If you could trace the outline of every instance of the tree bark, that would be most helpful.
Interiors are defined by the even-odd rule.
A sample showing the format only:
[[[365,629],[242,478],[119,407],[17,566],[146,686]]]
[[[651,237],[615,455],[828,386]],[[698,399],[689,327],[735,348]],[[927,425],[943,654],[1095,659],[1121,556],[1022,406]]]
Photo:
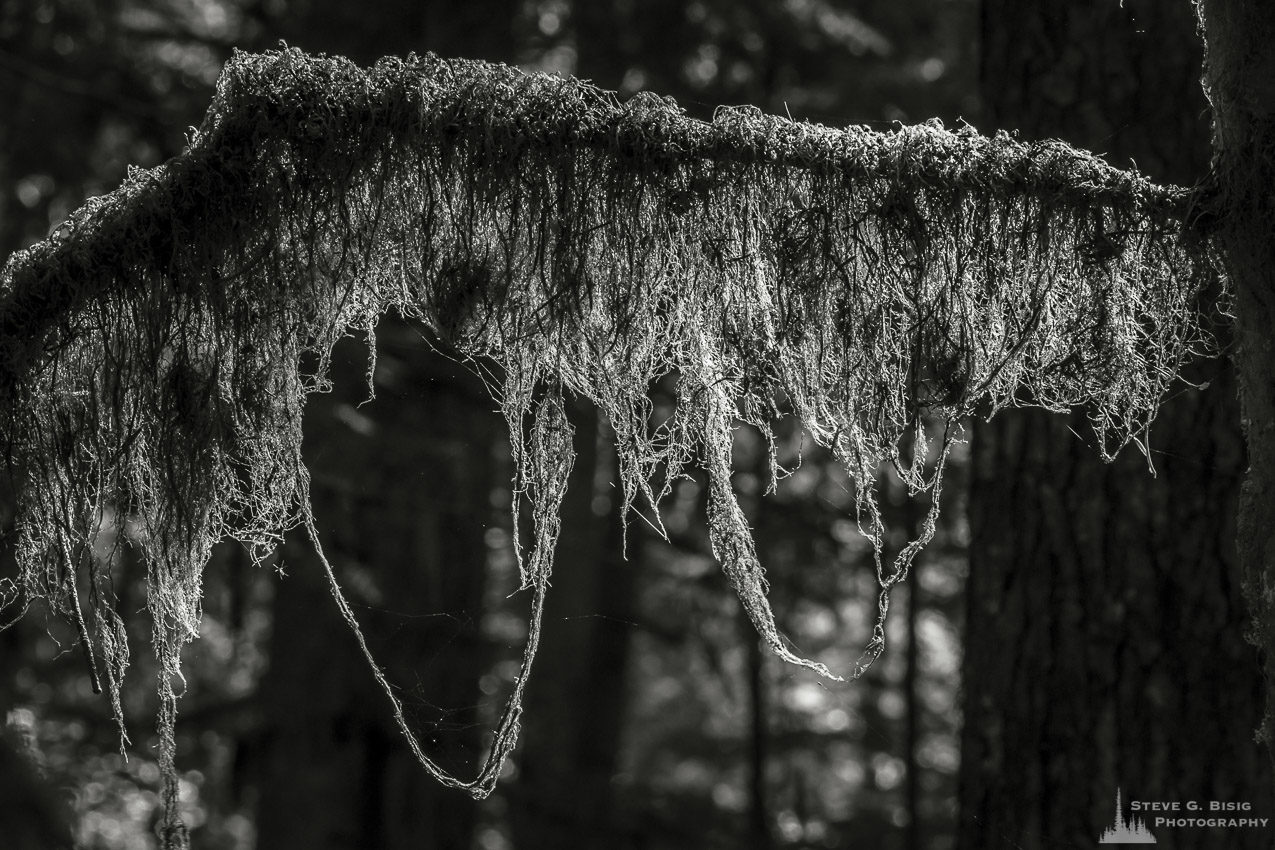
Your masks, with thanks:
[[[1267,699],[1260,735],[1275,756],[1275,338],[1275,242],[1271,241],[1275,217],[1275,102],[1275,6],[1258,0],[1205,0],[1199,4],[1208,48],[1204,82],[1213,107],[1214,174],[1219,192],[1222,242],[1228,271],[1236,295],[1236,355],[1242,419],[1249,452],[1249,469],[1242,488],[1239,518],[1239,552],[1245,590],[1254,617],[1254,640],[1264,653]]]
[[[1270,766],[1253,742],[1262,685],[1258,659],[1242,637],[1247,625],[1235,544],[1236,502],[1244,457],[1229,363],[1217,361],[1199,366],[1191,378],[1213,384],[1205,391],[1185,389],[1166,403],[1150,434],[1157,477],[1148,475],[1146,459],[1130,448],[1109,466],[1098,460],[1083,416],[1064,418],[1033,411],[1007,412],[974,430],[970,508],[971,535],[958,847],[967,848],[1090,846],[1109,824],[1118,786],[1127,800],[1247,800],[1262,817],[1275,815]],[[1190,7],[1156,0],[1066,2],[989,0],[984,4],[984,92],[992,123],[1036,137],[1060,137],[1136,165],[1159,179],[1189,183],[1204,173],[1207,154],[1203,104],[1196,81],[1199,46]],[[1163,848],[1269,847],[1271,830],[1152,829]]]

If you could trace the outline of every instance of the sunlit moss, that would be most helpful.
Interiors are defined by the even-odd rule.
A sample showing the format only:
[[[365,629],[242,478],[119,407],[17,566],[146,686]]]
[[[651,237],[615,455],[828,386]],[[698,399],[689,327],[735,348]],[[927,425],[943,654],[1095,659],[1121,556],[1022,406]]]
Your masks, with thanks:
[[[534,655],[572,446],[560,396],[575,393],[597,404],[617,434],[625,503],[654,509],[691,464],[706,470],[712,547],[761,636],[782,658],[831,676],[827,667],[792,653],[776,629],[750,531],[732,485],[733,430],[742,420],[767,435],[788,410],[854,479],[857,524],[876,556],[879,622],[854,676],[882,652],[889,591],[933,532],[944,461],[963,417],[1019,404],[1088,411],[1105,454],[1143,433],[1184,358],[1208,347],[1198,300],[1221,289],[1209,241],[1188,226],[1194,198],[1054,141],[1033,144],[930,123],[883,133],[792,122],[745,108],[721,109],[711,123],[688,119],[672,101],[644,94],[625,103],[578,80],[431,56],[384,60],[370,69],[290,50],[236,56],[223,72],[209,113],[182,155],[89,203],[48,240],[10,259],[0,281],[0,435],[20,499],[19,580],[0,589],[7,608],[45,597],[98,646],[115,704],[129,654],[100,551],[102,537],[139,548],[147,567],[154,650],[159,663],[161,765],[167,778],[168,842],[182,843],[173,757],[180,647],[199,630],[202,569],[215,542],[233,536],[264,558],[290,528],[306,527],[317,544],[300,447],[305,395],[326,389],[331,346],[351,332],[369,337],[387,310],[421,321],[480,364],[509,423],[516,469],[514,505],[530,501],[535,547],[520,563],[535,606],[521,675],[479,777],[462,782],[432,763],[408,729],[391,689],[374,665],[410,745],[427,769],[445,783],[487,795],[516,736],[520,693]],[[933,494],[920,538],[885,565],[874,481],[883,463],[894,463],[910,490]],[[672,413],[656,418],[648,388],[671,375],[678,385]],[[936,449],[928,446],[922,418],[943,432]],[[336,603],[359,634],[329,567]]]

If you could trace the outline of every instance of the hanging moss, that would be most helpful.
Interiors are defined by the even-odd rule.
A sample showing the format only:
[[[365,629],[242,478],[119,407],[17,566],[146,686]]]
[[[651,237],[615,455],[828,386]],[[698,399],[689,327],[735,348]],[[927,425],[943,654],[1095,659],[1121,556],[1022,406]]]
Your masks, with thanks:
[[[466,355],[495,363],[504,383],[494,391],[511,428],[517,496],[531,503],[535,547],[521,564],[534,609],[523,669],[483,771],[471,782],[447,775],[422,752],[381,672],[372,664],[417,757],[441,781],[487,795],[516,736],[520,694],[534,654],[572,446],[559,395],[578,394],[596,403],[616,431],[625,504],[653,507],[695,463],[708,474],[711,546],[760,634],[780,657],[832,677],[827,667],[793,654],[776,628],[750,531],[731,484],[733,428],[747,422],[766,434],[787,410],[843,464],[856,485],[857,519],[876,556],[880,618],[855,676],[882,651],[888,594],[934,529],[943,464],[962,418],[1023,404],[1088,411],[1104,455],[1143,434],[1184,359],[1209,348],[1197,301],[1220,284],[1210,242],[1187,226],[1193,198],[1058,142],[1029,143],[930,123],[883,132],[791,122],[747,108],[720,108],[710,123],[687,118],[673,101],[643,93],[626,102],[577,80],[431,56],[383,60],[371,69],[290,50],[236,57],[226,67],[207,116],[181,155],[85,205],[49,239],[12,257],[0,278],[0,436],[19,497],[18,580],[0,588],[6,607],[42,598],[78,624],[86,647],[96,643],[115,704],[129,653],[93,541],[126,518],[145,564],[161,699],[161,761],[168,784],[170,842],[185,841],[172,812],[179,648],[198,633],[201,571],[215,542],[235,537],[264,558],[291,528],[306,527],[318,547],[300,450],[305,395],[326,389],[330,349],[342,335],[368,333],[388,310],[426,323]],[[892,462],[912,490],[933,493],[921,537],[886,565],[873,481]],[[648,389],[672,375],[677,408],[656,422]],[[940,443],[928,452],[923,420],[940,424]],[[357,636],[357,626],[328,568],[336,600]],[[915,460],[901,464],[899,444],[915,439]]]

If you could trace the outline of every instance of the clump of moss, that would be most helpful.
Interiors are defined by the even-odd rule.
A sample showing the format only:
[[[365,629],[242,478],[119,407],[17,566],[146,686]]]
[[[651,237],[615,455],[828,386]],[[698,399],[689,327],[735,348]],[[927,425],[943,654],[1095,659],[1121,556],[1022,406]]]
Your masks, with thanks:
[[[783,658],[832,677],[826,666],[794,655],[777,630],[751,535],[732,487],[732,429],[742,421],[767,433],[788,410],[855,480],[858,525],[876,553],[880,620],[854,676],[882,651],[889,592],[934,530],[944,460],[962,418],[1020,404],[1088,411],[1105,455],[1144,432],[1183,360],[1207,348],[1200,293],[1220,291],[1211,243],[1186,226],[1192,197],[1057,142],[1029,143],[932,122],[883,133],[793,122],[745,108],[721,108],[710,123],[687,118],[673,101],[645,94],[624,102],[581,81],[432,56],[385,59],[370,69],[287,49],[262,55],[237,54],[224,71],[208,115],[182,155],[86,205],[49,239],[11,258],[0,277],[0,437],[20,499],[18,579],[0,588],[5,607],[43,598],[78,624],[86,647],[96,644],[116,706],[129,651],[93,541],[127,517],[148,571],[148,602],[159,669],[161,760],[168,783],[168,842],[185,842],[172,810],[179,648],[198,633],[202,570],[214,543],[230,536],[264,558],[291,528],[314,528],[300,448],[304,397],[326,388],[329,352],[342,335],[373,332],[388,310],[425,323],[469,357],[487,359],[504,378],[496,394],[510,425],[518,496],[530,501],[535,544],[521,564],[534,607],[522,672],[480,776],[466,782],[446,774],[420,749],[383,677],[401,727],[421,763],[443,782],[487,795],[516,736],[521,690],[533,660],[572,447],[561,394],[591,399],[615,428],[626,505],[657,505],[693,463],[708,473],[711,545],[761,636]],[[886,565],[874,484],[884,465],[893,464],[913,492],[933,493],[920,537]],[[649,387],[673,376],[677,407],[665,421],[654,421]],[[357,626],[329,569],[336,600],[357,636]],[[937,423],[943,436],[930,451],[923,422]],[[898,447],[908,441],[917,449],[905,464]]]

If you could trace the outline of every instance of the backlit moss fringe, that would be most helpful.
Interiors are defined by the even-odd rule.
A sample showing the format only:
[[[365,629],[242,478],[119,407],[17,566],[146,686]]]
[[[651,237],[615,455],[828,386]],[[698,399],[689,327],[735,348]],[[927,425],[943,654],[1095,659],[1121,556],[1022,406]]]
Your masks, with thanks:
[[[706,471],[712,548],[760,634],[779,656],[828,676],[831,671],[790,651],[776,628],[750,531],[732,488],[732,430],[743,421],[769,435],[776,418],[790,413],[843,464],[856,485],[857,521],[876,555],[880,620],[854,676],[882,651],[889,591],[933,532],[944,460],[961,418],[1019,404],[1088,411],[1105,454],[1142,434],[1184,359],[1209,347],[1200,293],[1221,291],[1211,245],[1186,227],[1192,197],[1057,142],[1031,143],[928,123],[884,132],[792,122],[747,108],[720,108],[710,123],[687,118],[672,100],[643,93],[626,102],[577,80],[434,56],[383,60],[370,69],[290,50],[236,57],[226,66],[207,116],[182,155],[89,202],[47,240],[11,258],[0,277],[0,438],[19,497],[19,576],[0,587],[0,603],[16,613],[40,597],[77,624],[90,657],[100,655],[116,712],[129,649],[108,588],[109,557],[94,549],[107,533],[136,547],[147,565],[154,652],[159,662],[161,761],[168,785],[167,842],[185,843],[175,811],[174,736],[180,649],[199,629],[202,570],[216,541],[236,537],[262,558],[298,525],[316,539],[300,445],[305,395],[324,389],[332,344],[352,332],[373,337],[379,317],[392,310],[426,324],[465,354],[495,364],[516,462],[515,501],[529,500],[534,546],[521,561],[534,612],[522,671],[485,766],[472,781],[449,776],[420,749],[386,680],[373,668],[417,757],[440,781],[486,796],[516,738],[521,692],[534,654],[572,446],[560,396],[573,393],[595,402],[616,431],[625,501],[654,507],[692,464]],[[891,461],[912,490],[933,493],[920,537],[887,565],[873,481]],[[676,379],[676,412],[657,422],[647,391],[661,378]],[[916,459],[902,464],[898,446],[916,437]],[[328,567],[336,600],[357,634],[357,627]],[[927,447],[923,417],[944,433]]]

